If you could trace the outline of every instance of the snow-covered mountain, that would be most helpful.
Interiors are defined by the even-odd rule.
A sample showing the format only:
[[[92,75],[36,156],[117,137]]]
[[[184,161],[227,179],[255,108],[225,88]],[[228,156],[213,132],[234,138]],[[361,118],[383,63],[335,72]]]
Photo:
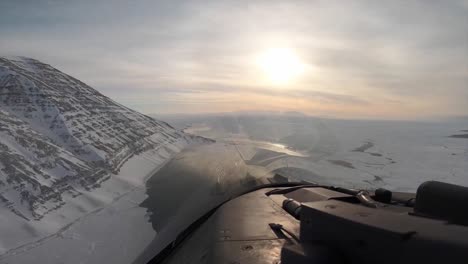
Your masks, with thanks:
[[[167,124],[122,106],[84,83],[40,61],[24,57],[0,58],[0,201],[13,212],[26,220],[39,220],[46,214],[59,208],[65,204],[64,196],[71,197],[80,196],[81,191],[88,191],[99,187],[102,182],[113,176],[128,159],[137,154],[151,149],[168,148],[175,144],[203,141],[204,139],[193,137],[175,129]]]

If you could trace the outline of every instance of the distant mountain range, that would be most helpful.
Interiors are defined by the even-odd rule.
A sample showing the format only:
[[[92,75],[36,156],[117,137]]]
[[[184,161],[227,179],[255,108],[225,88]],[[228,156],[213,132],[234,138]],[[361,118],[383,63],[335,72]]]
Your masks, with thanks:
[[[0,201],[17,215],[27,220],[39,220],[47,213],[65,205],[64,196],[75,197],[81,194],[80,190],[92,190],[111,177],[131,157],[147,150],[158,148],[169,148],[174,144],[187,143],[206,140],[188,135],[172,127],[166,123],[141,114],[115,102],[84,83],[40,61],[23,57],[0,57]]]

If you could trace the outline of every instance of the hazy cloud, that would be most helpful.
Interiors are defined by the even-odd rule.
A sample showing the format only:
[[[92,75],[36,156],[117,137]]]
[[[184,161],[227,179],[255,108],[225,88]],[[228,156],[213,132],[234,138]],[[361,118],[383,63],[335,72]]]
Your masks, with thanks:
[[[468,8],[467,1],[276,1],[126,1],[122,0],[112,1],[7,1],[0,2],[0,51],[6,55],[24,55],[42,60],[78,78],[117,100],[149,113],[183,111],[214,112],[218,110],[241,109],[267,110],[271,107],[309,112],[328,111],[333,114],[362,116],[368,108],[378,115],[395,117],[411,115],[465,115],[468,108]],[[310,69],[304,76],[284,87],[268,87],[260,73],[253,65],[253,59],[259,51],[273,47],[288,47],[295,50]]]

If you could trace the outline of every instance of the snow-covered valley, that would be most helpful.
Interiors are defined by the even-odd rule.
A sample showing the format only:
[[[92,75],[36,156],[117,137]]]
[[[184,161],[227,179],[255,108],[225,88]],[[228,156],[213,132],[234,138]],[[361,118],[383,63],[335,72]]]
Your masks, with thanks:
[[[372,189],[381,187],[401,191],[414,191],[423,181],[436,180],[468,186],[468,140],[464,136],[468,127],[468,118],[461,118],[437,121],[388,121],[366,120],[343,120],[313,117],[294,113],[262,113],[258,114],[240,113],[198,116],[185,115],[165,117],[168,121],[186,132],[226,142],[236,141],[241,151],[250,163],[264,166],[269,170],[298,179],[349,187]],[[301,155],[278,153],[278,149],[259,146],[259,142],[268,142],[273,146],[282,146],[290,151],[300,152]],[[263,149],[260,156],[256,150]]]

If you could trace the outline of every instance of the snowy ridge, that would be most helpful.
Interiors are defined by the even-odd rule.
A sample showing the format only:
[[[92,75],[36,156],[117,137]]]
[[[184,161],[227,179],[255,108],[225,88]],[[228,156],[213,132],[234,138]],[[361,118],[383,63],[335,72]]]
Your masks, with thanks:
[[[113,174],[118,173],[123,164],[133,156],[152,149],[171,148],[176,144],[180,150],[181,141],[185,144],[202,139],[190,136],[173,128],[166,123],[154,119],[120,105],[82,82],[48,65],[33,59],[21,57],[6,58],[0,57],[0,201],[17,215],[26,220],[39,220],[48,213],[59,208],[65,204],[64,197],[76,197],[87,191],[97,188]]]

